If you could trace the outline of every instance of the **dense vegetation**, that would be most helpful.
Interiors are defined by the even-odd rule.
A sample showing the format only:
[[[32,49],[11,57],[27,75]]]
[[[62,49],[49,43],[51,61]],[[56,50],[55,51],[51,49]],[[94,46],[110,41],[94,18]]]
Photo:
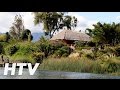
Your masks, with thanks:
[[[34,43],[35,42],[31,42],[33,38],[33,37],[30,30],[25,28],[21,15],[16,15],[14,21],[11,26],[9,32],[4,33],[6,34],[1,34],[0,37],[0,54],[6,56],[4,57],[9,57],[9,60],[12,62],[29,62],[33,63],[38,62],[42,63],[42,61],[44,58],[48,58],[50,56],[59,57],[64,56],[68,56],[70,52],[69,47],[63,44],[64,43],[58,44],[57,42],[56,46],[54,42],[51,42],[47,39],[43,37],[41,37],[39,41]],[[51,33],[53,33],[57,30],[58,32],[59,28],[63,28],[63,26],[67,26],[67,28],[75,27],[77,23],[77,19],[75,17],[71,18],[73,17],[67,15],[65,16],[63,12],[34,12],[35,19],[34,23],[37,24],[42,23],[44,24],[45,34],[45,36],[47,32],[50,37],[53,35]],[[71,23],[71,22],[73,18],[73,22]],[[74,26],[73,25],[73,23],[74,23]]]
[[[77,18],[76,17],[72,17],[68,15],[66,15],[66,12],[34,12],[34,21],[35,25],[40,24],[38,23],[43,23],[45,35],[49,35],[50,37],[51,38],[52,38],[55,32],[58,31],[60,30],[58,29],[61,29],[66,26],[68,30],[69,28],[71,31],[71,27],[75,28],[77,25]]]
[[[110,24],[105,23],[103,24],[99,22],[97,24],[93,25],[94,27],[94,29],[86,29],[86,33],[90,36],[91,36],[92,40],[86,44],[87,43],[81,42],[79,41],[75,42],[75,48],[76,48],[74,52],[77,53],[75,52],[79,53],[79,57],[69,58],[70,57],[58,59],[50,58],[47,59],[41,64],[40,69],[52,70],[65,71],[73,71],[82,72],[99,73],[116,74],[118,75],[120,71],[120,36],[120,25],[119,23],[117,24],[114,23]]]
[[[85,43],[86,42],[76,41],[75,44],[75,50],[73,50],[65,43],[61,41],[51,41],[45,37],[41,37],[39,41],[35,42],[31,42],[33,38],[33,37],[30,30],[25,28],[23,22],[22,18],[20,15],[16,15],[18,16],[15,16],[15,21],[11,27],[10,26],[10,31],[0,35],[0,55],[4,55],[4,58],[8,57],[11,63],[12,62],[29,62],[33,63],[33,64],[37,62],[41,63],[40,68],[42,70],[48,70],[67,71],[80,72],[95,73],[120,74],[120,45],[120,23],[116,24],[114,23],[110,24],[104,23],[103,24],[99,22],[97,24],[93,25],[95,29],[86,29],[86,33],[93,39],[89,42]],[[72,27],[76,27],[77,25],[77,18],[69,16],[62,12],[61,13],[55,12],[34,12],[34,23],[36,24],[43,23],[45,35],[49,35],[50,37],[51,38],[55,32],[62,28],[66,26],[70,31]],[[75,53],[79,54],[78,56],[74,57],[70,57],[70,55]]]

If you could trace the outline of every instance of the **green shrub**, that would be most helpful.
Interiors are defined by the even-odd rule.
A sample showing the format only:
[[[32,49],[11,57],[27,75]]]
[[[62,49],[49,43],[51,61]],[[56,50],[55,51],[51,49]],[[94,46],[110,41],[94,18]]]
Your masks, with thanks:
[[[116,55],[119,56],[120,56],[120,47],[116,47],[115,49],[116,51]]]
[[[102,61],[101,65],[104,71],[104,72],[109,73],[113,73],[118,71],[119,69],[120,71],[120,62],[114,58],[111,58],[107,60],[102,60]]]
[[[80,41],[76,41],[75,44],[76,47],[83,47],[84,45],[84,43]]]
[[[37,52],[43,52],[46,58],[49,56],[53,56],[54,54],[54,57],[58,57],[57,56],[61,57],[63,54],[63,57],[65,57],[69,55],[71,51],[70,52],[70,48],[63,42],[61,41],[57,42],[59,41],[50,41],[46,39],[43,37],[42,36],[38,42],[36,42]]]
[[[43,37],[41,37],[39,41],[35,43],[35,45],[37,48],[37,52],[43,52],[45,56],[46,57],[47,57],[52,53],[53,53],[52,47],[49,41],[50,40],[48,40]]]
[[[89,54],[85,54],[85,57],[91,60],[95,59],[94,55],[92,54],[94,53],[87,53]]]
[[[105,48],[105,51],[108,53],[116,53],[116,49],[113,47],[107,47],[109,48]]]
[[[35,61],[32,56],[33,52],[35,52],[37,49],[35,45],[33,44],[35,43],[27,42],[23,41],[25,42],[16,42],[16,44],[12,43],[8,43],[10,44],[5,47],[5,51],[6,55],[9,55],[10,59],[10,60],[24,62],[29,62],[34,63]]]
[[[35,61],[39,63],[42,63],[42,61],[44,57],[44,53],[40,52],[34,52],[32,56]]]
[[[32,56],[33,53],[36,49],[34,45],[32,44],[34,43],[24,42],[20,42],[22,43],[17,43],[16,46],[19,47],[16,53],[14,53],[11,57],[12,60],[16,61],[25,62],[29,62],[34,63],[35,61]]]
[[[66,46],[64,46],[62,47],[57,50],[56,49],[55,55],[59,57],[64,56],[62,57],[67,57],[70,53],[70,48]]]
[[[0,37],[0,42],[5,42],[6,40],[6,35],[5,34],[1,34]]]
[[[65,53],[61,56],[64,57],[66,57],[70,54],[66,53]]]
[[[104,54],[108,53],[107,52],[106,50],[99,50],[99,53]]]
[[[18,61],[24,63],[35,63],[35,60],[33,59],[31,54],[25,54],[21,52],[17,52],[9,58],[11,59],[9,60],[16,61],[14,62]]]
[[[17,52],[18,48],[16,45],[10,45],[6,47],[5,50],[6,54],[11,56]]]
[[[64,42],[60,41],[54,41],[50,42],[51,44],[54,48],[52,49],[57,50],[60,48],[64,46],[67,46]]]

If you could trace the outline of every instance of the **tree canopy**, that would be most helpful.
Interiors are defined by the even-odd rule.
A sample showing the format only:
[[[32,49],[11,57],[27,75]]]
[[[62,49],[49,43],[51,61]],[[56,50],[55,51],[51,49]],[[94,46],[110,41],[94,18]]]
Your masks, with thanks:
[[[87,28],[86,31],[87,34],[92,37],[94,42],[98,43],[107,44],[114,45],[120,43],[120,23],[116,24],[114,22],[111,24],[107,23],[103,23],[103,24],[99,22],[98,23],[93,25],[94,27],[94,29],[91,29]]]
[[[9,32],[12,38],[13,37],[15,39],[20,39],[20,36],[23,30],[24,31],[25,30],[23,22],[21,15],[16,15],[12,26],[10,27],[10,31]]]
[[[64,15],[67,13],[63,12],[36,12],[32,13],[34,14],[34,24],[36,25],[42,23],[44,27],[43,30],[44,28],[45,35],[49,35],[51,39],[52,37],[57,30],[58,32],[60,28],[61,29],[66,26],[67,28],[67,29],[71,30],[71,27],[74,27],[74,29],[77,25],[77,18],[69,16],[70,15]]]
[[[19,40],[26,40],[31,41],[33,38],[32,34],[31,36],[31,31],[29,29],[25,29],[22,17],[21,15],[16,15],[12,26],[11,25],[10,30],[9,33],[11,38],[12,36],[12,39]],[[7,34],[6,34],[7,36],[9,35]]]

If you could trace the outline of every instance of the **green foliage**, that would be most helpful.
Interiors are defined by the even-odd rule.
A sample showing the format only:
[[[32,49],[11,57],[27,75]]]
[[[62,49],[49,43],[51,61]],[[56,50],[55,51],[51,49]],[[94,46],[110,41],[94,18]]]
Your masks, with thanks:
[[[33,59],[31,54],[24,54],[24,52],[19,52],[21,51],[17,52],[9,58],[11,59],[9,60],[16,62],[29,63],[35,63],[35,60]]]
[[[105,71],[103,72],[109,73],[113,73],[119,71],[120,67],[120,63],[117,59],[116,61],[116,58],[109,58],[111,59],[103,60],[101,61],[101,65],[103,70]]]
[[[58,50],[60,48],[64,46],[68,46],[63,42],[61,41],[52,41],[51,44],[54,50]]]
[[[116,56],[120,56],[120,47],[116,47],[115,49],[116,53]]]
[[[67,57],[70,53],[70,48],[66,46],[64,46],[55,51],[55,55],[59,57],[64,56],[62,57]]]
[[[53,35],[57,30],[58,32],[60,28],[61,29],[65,26],[68,28],[66,29],[71,29],[71,27],[76,27],[77,25],[77,18],[73,17],[73,18],[70,16],[64,14],[66,13],[60,12],[34,12],[34,21],[35,25],[40,24],[38,23],[43,23],[44,28],[45,32],[45,34],[50,36],[51,39]],[[70,22],[74,21],[73,22],[73,23]]]
[[[116,24],[114,23],[110,24],[104,23],[103,24],[99,22],[97,24],[93,25],[94,27],[94,29],[86,29],[86,33],[92,37],[94,42],[99,43],[105,44],[109,44],[114,45],[119,43],[120,41],[120,23]]]
[[[32,56],[33,52],[35,52],[36,48],[33,43],[25,42],[20,42],[15,45],[18,47],[19,47],[16,53],[13,54],[10,59],[14,61],[27,62],[35,63],[35,61]]]
[[[13,25],[10,27],[10,29],[9,33],[12,38],[15,39],[19,40],[21,36],[21,33],[25,30],[24,27],[23,21],[21,15],[16,15],[14,21]]]
[[[53,52],[54,56],[53,54],[53,57],[66,57],[73,51],[66,45],[67,44],[61,41],[52,41],[51,44],[52,48],[51,48]]]
[[[42,52],[44,53],[45,57],[48,57],[52,52],[51,47],[52,49],[52,47],[49,41],[43,37],[39,38],[41,39],[36,43],[36,45],[38,49],[37,51]]]
[[[84,47],[85,45],[85,43],[80,41],[76,41],[75,44],[76,49],[77,48],[80,47]]]
[[[87,53],[89,54],[85,54],[85,57],[91,60],[94,60],[95,58],[93,53]]]
[[[1,34],[0,37],[0,42],[6,42],[6,35],[5,34]]]
[[[8,42],[10,38],[10,36],[8,32],[4,33],[6,34],[1,34],[0,37],[0,42]]]
[[[11,56],[17,52],[18,48],[16,45],[10,45],[6,47],[5,50],[6,54]]]
[[[34,52],[32,55],[33,59],[38,63],[42,63],[44,57],[44,53],[40,52]]]
[[[56,56],[60,56],[58,57],[64,56],[64,57],[69,55],[70,53],[70,48],[64,44],[65,43],[58,41],[60,42],[51,42],[43,37],[42,36],[38,42],[36,42],[37,51],[39,52],[43,52],[45,56],[46,57],[47,57],[54,54]]]

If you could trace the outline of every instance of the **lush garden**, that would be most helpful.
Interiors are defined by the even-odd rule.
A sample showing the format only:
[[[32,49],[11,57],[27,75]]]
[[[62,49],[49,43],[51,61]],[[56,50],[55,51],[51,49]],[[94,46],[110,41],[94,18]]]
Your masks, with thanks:
[[[93,38],[92,39],[90,42],[85,43],[79,42],[81,41],[75,42],[75,47],[76,49],[71,53],[79,53],[79,56],[77,57],[69,57],[63,58],[63,57],[59,59],[51,58],[45,59],[42,64],[41,63],[40,69],[52,70],[67,71],[85,72],[94,73],[98,73],[119,75],[120,69],[120,26],[119,22],[118,24],[113,23],[111,24],[103,23],[98,22],[97,24],[93,25],[94,27],[94,29],[86,29],[86,33]]]
[[[38,41],[34,42],[32,42],[33,37],[30,30],[23,27],[22,19],[16,17],[15,19],[17,23],[16,28],[13,26],[11,27],[9,32],[0,35],[0,55],[4,55],[4,59],[9,58],[10,62],[29,62],[34,64],[35,62],[41,63],[39,69],[44,70],[68,71],[75,72],[96,73],[109,74],[120,75],[120,24],[114,24],[116,23],[108,24],[105,23],[101,24],[100,22],[94,25],[94,29],[86,29],[86,34],[88,34],[92,39],[91,41],[86,43],[87,42],[76,41],[74,47],[75,45],[75,50],[73,50],[65,43],[61,41],[51,41],[45,37],[41,37]],[[51,13],[45,12],[40,12],[38,13],[34,13],[35,15],[35,24],[43,23],[45,31],[45,35],[52,37],[55,31],[60,29],[64,26],[68,26],[66,27],[71,30],[71,23],[70,23],[72,19],[70,16],[66,16],[67,19],[63,20],[63,24],[59,24],[59,27],[54,25],[58,25],[58,21],[55,21],[62,18],[63,17],[63,13],[55,13],[49,12]],[[75,53],[79,54],[78,55],[74,57],[70,57],[70,55]],[[75,22],[74,27],[76,27],[76,18],[74,17]],[[50,16],[53,15],[52,17]]]

